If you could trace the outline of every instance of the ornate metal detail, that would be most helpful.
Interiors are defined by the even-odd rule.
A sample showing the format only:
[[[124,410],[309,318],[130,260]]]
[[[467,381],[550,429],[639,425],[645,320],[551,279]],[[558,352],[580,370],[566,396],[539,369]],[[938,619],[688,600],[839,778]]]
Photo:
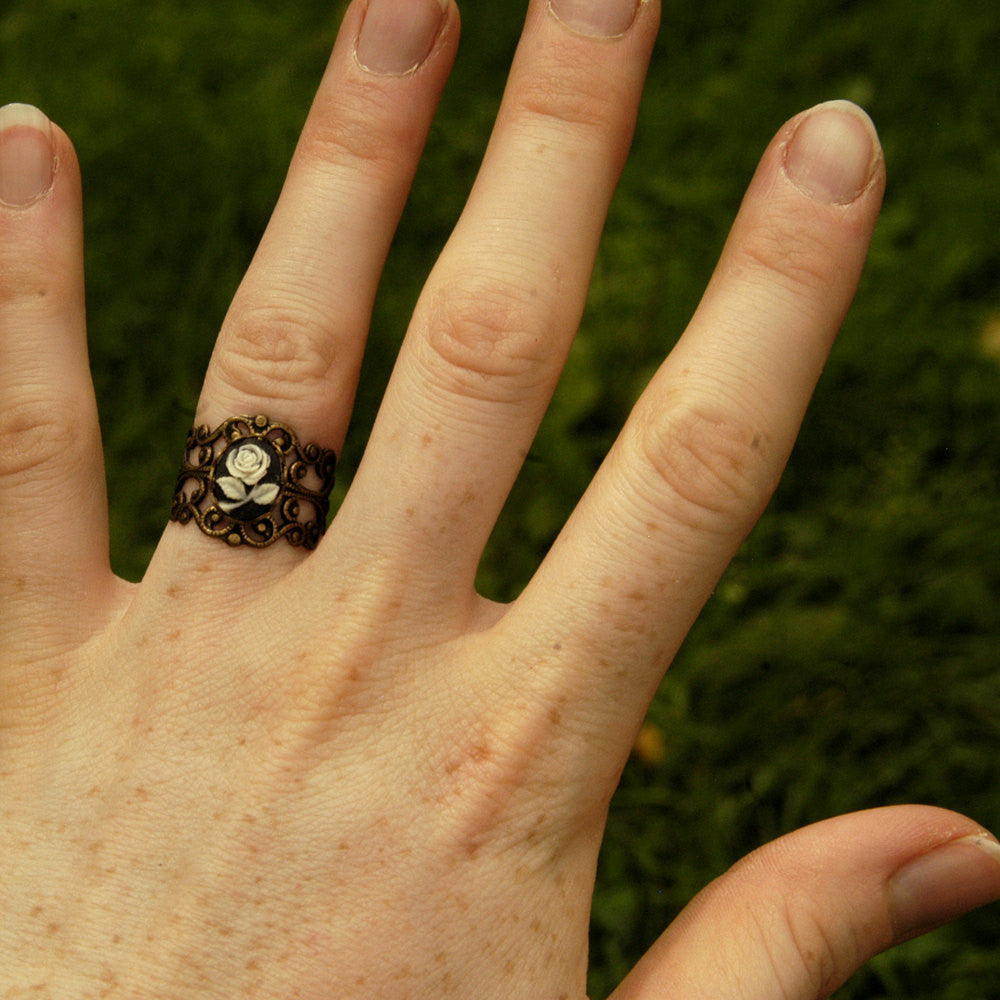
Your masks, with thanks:
[[[184,458],[177,481],[169,520],[184,524],[194,521],[203,533],[234,546],[247,545],[263,549],[281,538],[296,546],[314,550],[324,532],[336,467],[336,454],[315,444],[301,445],[291,428],[259,415],[232,417],[212,431],[207,424],[189,430]]]

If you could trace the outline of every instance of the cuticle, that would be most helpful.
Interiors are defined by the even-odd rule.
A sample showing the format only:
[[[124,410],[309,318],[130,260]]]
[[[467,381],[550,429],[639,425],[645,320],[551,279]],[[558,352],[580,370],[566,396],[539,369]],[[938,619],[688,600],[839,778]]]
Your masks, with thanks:
[[[651,0],[638,0],[635,4],[632,18],[629,23],[622,31],[612,35],[602,35],[585,32],[573,27],[561,18],[554,8],[552,0],[547,0],[546,7],[548,13],[566,30],[577,37],[599,42],[616,42],[626,37],[632,30],[636,24],[642,11]]]
[[[451,6],[450,0],[431,0],[440,7],[441,17],[435,34],[425,55],[410,67],[401,71],[381,71],[373,69],[364,63],[360,58],[358,52],[358,43],[369,11],[370,0],[362,13],[360,24],[352,46],[351,52],[354,63],[362,71],[375,77],[389,79],[405,79],[414,75],[434,58],[440,47],[440,43],[444,33],[451,19],[449,15]]]

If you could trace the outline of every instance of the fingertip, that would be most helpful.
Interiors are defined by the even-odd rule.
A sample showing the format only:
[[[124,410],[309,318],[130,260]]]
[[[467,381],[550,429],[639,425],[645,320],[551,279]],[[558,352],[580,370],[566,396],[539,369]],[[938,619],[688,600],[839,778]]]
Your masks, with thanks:
[[[0,204],[9,209],[23,210],[29,208],[45,196],[52,187],[56,170],[56,154],[52,124],[41,110],[29,104],[13,103],[0,108]]]
[[[19,212],[26,211],[47,200],[65,186],[59,182],[68,177],[79,185],[79,170],[75,150],[67,134],[40,109],[31,104],[11,103],[0,108],[0,206]]]
[[[368,0],[359,15],[359,24],[353,45],[354,60],[360,68],[377,76],[392,77],[405,77],[413,75],[432,57],[453,24],[458,27],[458,12],[453,0]]]
[[[370,72],[382,76],[405,76],[416,72],[433,50],[447,19],[450,0],[369,0],[355,45],[354,54],[359,65]]]
[[[966,913],[1000,899],[1000,843],[986,830],[949,840],[910,860],[892,876],[887,890],[897,941],[906,940],[952,921]]]
[[[818,104],[793,120],[793,132],[784,149],[783,165],[786,176],[806,196],[822,204],[845,206],[852,204],[874,184],[882,169],[884,157],[877,131],[871,117],[857,105],[845,100],[836,100]]]

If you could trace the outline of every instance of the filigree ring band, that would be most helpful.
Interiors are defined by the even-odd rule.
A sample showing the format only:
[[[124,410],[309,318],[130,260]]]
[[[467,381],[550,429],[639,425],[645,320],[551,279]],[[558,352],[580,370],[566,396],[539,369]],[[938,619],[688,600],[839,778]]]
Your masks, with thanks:
[[[194,427],[188,433],[184,457],[175,488],[170,520],[184,524],[194,521],[205,535],[225,540],[231,546],[267,547],[282,537],[292,545],[314,550],[324,532],[336,465],[336,454],[315,444],[302,445],[291,428],[259,415],[231,417],[213,431],[206,425]]]

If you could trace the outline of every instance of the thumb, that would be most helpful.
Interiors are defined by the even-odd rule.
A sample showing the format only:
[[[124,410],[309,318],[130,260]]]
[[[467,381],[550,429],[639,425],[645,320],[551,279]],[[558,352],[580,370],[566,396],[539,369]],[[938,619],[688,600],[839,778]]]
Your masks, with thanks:
[[[942,809],[918,806],[898,806],[845,815],[798,830],[753,852],[702,891],[678,917],[613,994],[612,1000],[795,1000],[827,998],[873,955],[1000,897],[1000,844],[972,820]]]

